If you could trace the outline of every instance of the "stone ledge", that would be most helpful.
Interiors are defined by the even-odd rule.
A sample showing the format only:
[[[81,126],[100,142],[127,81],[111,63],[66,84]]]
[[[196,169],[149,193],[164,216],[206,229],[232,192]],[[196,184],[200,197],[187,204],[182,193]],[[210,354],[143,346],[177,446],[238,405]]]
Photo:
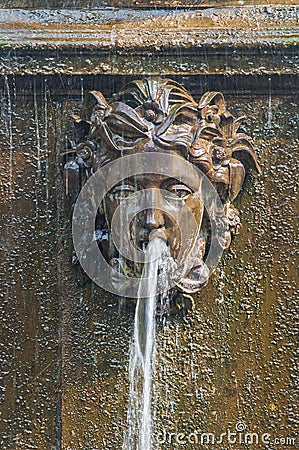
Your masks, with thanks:
[[[2,7],[15,9],[16,8],[53,8],[78,8],[82,7],[89,8],[101,8],[105,7],[120,8],[133,8],[137,9],[142,8],[165,8],[165,0],[62,0],[2,0]],[[167,3],[167,8],[202,8],[220,6],[235,6],[258,5],[262,3],[257,0],[169,0]],[[278,4],[291,5],[298,5],[298,0],[285,0],[283,3],[282,0],[272,0],[264,3],[274,5]]]
[[[79,53],[77,48],[62,47],[58,49],[41,48],[35,49],[25,47],[10,51],[0,57],[0,71],[1,75],[18,74],[34,74],[96,75],[100,74],[137,75],[146,74],[151,75],[186,74],[218,75],[223,74],[227,76],[238,74],[246,75],[283,74],[293,75],[298,74],[298,55],[294,48],[281,47],[273,49],[266,46],[257,49],[222,47],[213,48],[205,46],[182,52],[179,56],[163,50],[163,57],[160,52],[149,49],[140,48],[128,56],[127,52],[121,51],[113,53],[100,51],[92,48],[85,49]]]
[[[221,74],[232,75],[237,73],[244,74],[294,74],[298,73],[299,15],[299,7],[272,6],[210,8],[203,10],[118,10],[105,9],[89,10],[0,10],[0,22],[2,30],[0,53],[0,74],[48,74],[52,73],[75,74],[105,74],[109,73],[126,74]]]

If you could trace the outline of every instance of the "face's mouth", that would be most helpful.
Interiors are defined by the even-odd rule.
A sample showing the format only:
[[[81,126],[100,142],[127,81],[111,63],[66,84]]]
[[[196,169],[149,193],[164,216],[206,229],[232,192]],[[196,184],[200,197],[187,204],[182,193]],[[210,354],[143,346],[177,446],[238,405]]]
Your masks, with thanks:
[[[168,247],[168,253],[163,260],[160,269],[162,274],[168,274],[170,280],[175,283],[177,290],[190,294],[197,292],[205,285],[210,275],[209,270],[204,261],[204,257],[206,244],[206,238],[200,234],[197,238],[195,248],[195,253],[186,255],[186,257],[179,261],[173,253],[178,253],[180,249],[175,240],[169,240],[168,236],[172,237],[171,230],[164,227],[156,228],[150,230],[144,226],[138,229],[135,228],[135,240],[132,235],[132,243],[137,248],[145,252],[148,248],[151,241],[155,239],[162,239]],[[139,278],[143,272],[144,267],[142,263],[133,262],[121,256],[116,256],[108,261],[115,271],[124,275],[128,278],[136,277]],[[126,282],[115,274],[111,281],[120,291],[126,288]]]
[[[145,228],[141,228],[138,234],[137,244],[138,248],[139,248],[144,251],[146,250],[150,241],[156,238],[158,238],[162,239],[166,242],[167,246],[169,246],[169,242],[167,238],[165,227],[161,227],[163,228],[152,229],[154,230],[149,230]]]
[[[150,241],[156,238],[162,239],[167,245],[167,237],[165,232],[165,228],[163,227],[164,228],[160,228],[152,230],[149,235],[149,239]]]

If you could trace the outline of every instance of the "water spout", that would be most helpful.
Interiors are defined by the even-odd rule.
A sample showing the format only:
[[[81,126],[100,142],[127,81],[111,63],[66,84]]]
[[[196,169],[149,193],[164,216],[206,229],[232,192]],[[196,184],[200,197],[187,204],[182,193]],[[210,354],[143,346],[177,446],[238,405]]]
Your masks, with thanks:
[[[135,313],[134,334],[130,350],[129,374],[130,380],[130,388],[128,412],[127,416],[128,420],[128,430],[125,436],[123,450],[152,450],[151,435],[152,424],[151,411],[151,402],[152,382],[155,369],[155,359],[156,355],[155,340],[155,319],[157,296],[158,274],[163,257],[167,255],[168,248],[162,231],[151,235],[148,246],[145,252],[151,259],[144,267],[138,291],[138,298]]]

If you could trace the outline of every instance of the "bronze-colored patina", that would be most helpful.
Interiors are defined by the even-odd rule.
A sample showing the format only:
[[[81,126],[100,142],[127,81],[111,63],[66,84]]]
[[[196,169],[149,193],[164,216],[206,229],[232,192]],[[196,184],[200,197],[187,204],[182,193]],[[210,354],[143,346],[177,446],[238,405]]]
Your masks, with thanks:
[[[173,213],[185,221],[183,209],[186,205],[195,219],[197,228],[192,251],[188,258],[188,268],[176,284],[180,292],[191,294],[199,291],[208,280],[209,272],[205,262],[209,247],[214,244],[211,230],[213,225],[218,227],[217,244],[222,250],[229,247],[232,236],[240,226],[239,214],[233,203],[240,192],[246,178],[251,173],[258,174],[260,170],[253,148],[247,136],[238,130],[244,117],[235,119],[227,110],[223,95],[219,92],[206,92],[197,103],[181,84],[169,79],[154,78],[133,81],[117,94],[108,102],[99,91],[89,92],[83,103],[80,115],[73,117],[78,138],[76,142],[70,142],[69,154],[70,158],[65,165],[65,172],[68,185],[68,196],[74,202],[80,189],[89,177],[106,164],[124,156],[150,152],[173,155],[180,159],[189,161],[207,177],[215,188],[222,203],[221,213],[214,217],[209,216],[204,208],[202,187],[196,178],[196,174],[189,174],[190,184],[186,185],[180,178],[180,167],[169,168],[173,176],[151,173],[146,173],[133,177],[125,178],[108,193],[98,214],[96,224],[96,234],[99,245],[110,265],[125,274],[141,272],[139,267],[121,257],[110,239],[112,218],[121,200],[140,190],[154,189],[155,195],[151,199],[151,207],[136,214],[131,224],[132,242],[136,248],[143,249],[148,241],[150,232],[155,229],[162,229],[166,236],[172,258],[176,261],[180,248],[180,231],[173,218]],[[198,188],[191,189],[192,184]]]

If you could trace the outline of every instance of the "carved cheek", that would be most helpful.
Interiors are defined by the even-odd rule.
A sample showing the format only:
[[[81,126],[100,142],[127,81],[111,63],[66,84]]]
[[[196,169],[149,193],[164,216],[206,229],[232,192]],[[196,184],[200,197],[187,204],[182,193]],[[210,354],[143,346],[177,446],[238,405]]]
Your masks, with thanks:
[[[204,208],[203,204],[198,194],[194,193],[196,194],[191,195],[186,201],[186,206],[189,208],[193,215],[199,228],[201,225]]]
[[[104,201],[105,209],[105,213],[108,224],[110,226],[113,216],[117,207],[119,203],[113,196],[112,194],[109,194],[105,197]]]

